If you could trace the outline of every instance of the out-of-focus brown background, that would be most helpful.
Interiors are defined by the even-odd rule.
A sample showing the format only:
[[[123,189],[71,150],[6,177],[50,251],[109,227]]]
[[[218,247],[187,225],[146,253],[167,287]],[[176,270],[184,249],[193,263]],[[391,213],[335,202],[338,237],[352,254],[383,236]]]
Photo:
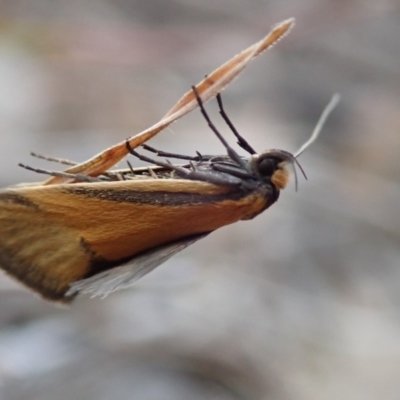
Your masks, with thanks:
[[[99,299],[80,298],[70,309],[59,309],[33,296],[5,276],[0,277],[0,400],[129,399],[226,399],[322,400],[339,399],[398,399],[400,395],[400,29],[400,6],[398,0],[367,1],[181,0],[115,1],[9,0],[0,2],[0,187],[43,178],[17,167],[18,162],[55,168],[28,156],[30,151],[81,161],[156,122],[190,86],[230,57],[264,36],[272,25],[288,17],[297,17],[296,27],[288,37],[257,60],[223,93],[226,108],[240,131],[256,149],[279,148],[294,151],[310,134],[324,106],[335,91],[342,95],[342,101],[329,120],[319,141],[300,160],[310,180],[301,180],[297,194],[293,184],[282,193],[280,201],[257,219],[223,228],[171,260],[130,289]],[[178,152],[222,153],[223,149],[196,110],[151,141],[155,147]],[[206,105],[226,136],[234,140],[216,113],[214,101]]]

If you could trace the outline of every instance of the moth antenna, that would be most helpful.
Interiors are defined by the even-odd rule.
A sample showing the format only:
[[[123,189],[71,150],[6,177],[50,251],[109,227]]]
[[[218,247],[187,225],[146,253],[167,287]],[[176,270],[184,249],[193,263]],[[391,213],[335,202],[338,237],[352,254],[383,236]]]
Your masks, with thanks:
[[[316,140],[320,133],[327,119],[331,113],[340,101],[340,95],[337,93],[332,96],[330,101],[325,108],[322,113],[310,137],[298,150],[294,155],[295,159],[299,156]],[[297,166],[298,164],[301,170],[301,167],[297,162]],[[305,176],[304,172],[303,173]]]

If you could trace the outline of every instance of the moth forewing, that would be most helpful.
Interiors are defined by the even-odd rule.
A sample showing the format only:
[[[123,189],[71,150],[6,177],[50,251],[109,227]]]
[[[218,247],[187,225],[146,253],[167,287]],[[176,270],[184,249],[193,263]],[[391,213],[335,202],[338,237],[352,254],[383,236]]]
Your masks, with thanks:
[[[116,182],[69,184],[8,189],[0,194],[0,267],[46,298],[61,301],[68,301],[65,295],[72,283],[87,278],[125,263],[146,251],[196,235],[206,233],[240,220],[252,218],[273,203],[273,191],[267,187],[250,190],[242,187],[220,186],[205,182],[177,179],[143,179]]]

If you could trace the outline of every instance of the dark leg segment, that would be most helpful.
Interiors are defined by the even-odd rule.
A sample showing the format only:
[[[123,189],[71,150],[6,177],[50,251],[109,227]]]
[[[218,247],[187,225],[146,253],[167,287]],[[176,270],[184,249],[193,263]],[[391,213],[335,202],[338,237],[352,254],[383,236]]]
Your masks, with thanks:
[[[143,147],[143,149],[156,154],[158,156],[185,160],[196,161],[202,161],[201,156],[202,155],[192,156],[182,155],[174,153],[171,153],[159,150],[145,144],[141,146]]]
[[[200,109],[203,116],[207,122],[210,128],[215,134],[222,143],[226,149],[228,156],[245,170],[251,173],[248,166],[235,150],[229,146],[229,145],[220,133],[212,122],[207,113],[204,107],[203,103],[195,86],[191,86],[195,95]]]
[[[126,142],[127,151],[142,161],[150,163],[175,171],[179,175],[186,179],[195,180],[211,183],[217,185],[232,186],[236,187],[240,185],[240,181],[234,182],[215,175],[210,174],[195,170],[191,170],[174,165],[169,162],[165,161],[166,162],[155,160],[136,152],[131,146],[128,140]]]
[[[216,97],[219,106],[219,110],[220,114],[238,140],[237,144],[251,155],[256,154],[256,152],[251,146],[239,133],[227,115],[223,107],[222,98],[219,92]]]

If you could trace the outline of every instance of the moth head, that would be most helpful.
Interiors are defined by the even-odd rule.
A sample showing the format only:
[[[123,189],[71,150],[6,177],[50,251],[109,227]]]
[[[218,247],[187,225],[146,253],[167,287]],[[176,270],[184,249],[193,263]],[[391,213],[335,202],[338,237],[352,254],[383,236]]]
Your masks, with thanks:
[[[293,154],[287,151],[274,149],[272,150],[268,150],[260,154],[253,155],[251,162],[253,170],[257,173],[260,178],[264,180],[269,180],[275,187],[278,190],[284,189],[287,185],[289,181],[289,168],[287,167],[297,165],[305,177],[305,174],[302,168]],[[297,190],[297,178],[296,169],[294,168],[296,188]]]
[[[272,150],[268,150],[260,154],[253,154],[251,157],[250,163],[253,170],[262,180],[268,180],[274,185],[277,190],[283,189],[287,186],[289,179],[289,172],[287,168],[290,164],[293,168],[295,180],[295,186],[297,191],[297,179],[296,166],[299,168],[303,176],[307,179],[307,177],[303,169],[297,159],[317,138],[325,122],[329,115],[339,102],[340,98],[339,94],[335,94],[323,111],[309,139],[293,154],[287,151],[274,149]]]

